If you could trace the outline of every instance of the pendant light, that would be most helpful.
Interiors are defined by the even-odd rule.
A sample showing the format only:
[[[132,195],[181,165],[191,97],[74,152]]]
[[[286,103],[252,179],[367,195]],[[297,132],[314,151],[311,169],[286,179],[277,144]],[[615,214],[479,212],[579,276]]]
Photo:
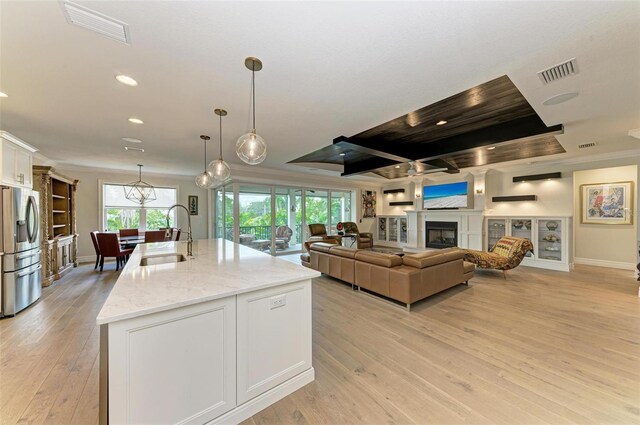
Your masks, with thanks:
[[[219,122],[220,139],[219,152],[219,159],[210,162],[207,168],[207,172],[212,176],[215,182],[222,182],[226,180],[230,177],[230,168],[227,163],[223,160],[222,151],[222,117],[227,115],[227,111],[223,109],[215,109],[214,113],[220,117]]]
[[[136,164],[139,168],[139,180],[124,186],[125,198],[133,202],[136,202],[142,205],[145,203],[153,201],[157,199],[156,193],[154,187],[146,182],[142,181],[141,176],[141,170],[143,166],[142,164]]]
[[[256,133],[255,116],[255,72],[262,70],[262,62],[258,59],[254,57],[247,57],[245,60],[245,66],[252,71],[252,81],[251,85],[252,105],[253,127],[252,131],[241,136],[236,143],[236,152],[239,158],[244,162],[250,165],[256,165],[262,163],[266,157],[266,144],[263,138]]]
[[[197,186],[201,188],[206,189],[211,187],[213,183],[213,179],[212,175],[208,172],[207,167],[206,144],[210,137],[206,135],[202,135],[199,137],[203,140],[204,148],[204,172],[195,177],[195,182]]]

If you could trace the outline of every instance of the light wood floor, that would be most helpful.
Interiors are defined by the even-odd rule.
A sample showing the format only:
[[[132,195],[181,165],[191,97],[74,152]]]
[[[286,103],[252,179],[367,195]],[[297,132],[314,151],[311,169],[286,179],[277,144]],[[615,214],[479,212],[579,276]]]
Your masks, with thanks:
[[[582,266],[572,273],[553,272],[521,267],[511,273],[507,281],[495,272],[478,272],[469,287],[459,286],[413,306],[411,313],[352,290],[338,281],[325,277],[314,280],[314,353],[315,381],[244,422],[248,424],[391,424],[395,423],[442,424],[569,424],[640,423],[640,302],[631,272]],[[98,416],[98,330],[93,321],[118,276],[112,270],[95,274],[91,266],[82,266],[44,291],[42,300],[13,319],[0,320],[0,423],[96,424]]]

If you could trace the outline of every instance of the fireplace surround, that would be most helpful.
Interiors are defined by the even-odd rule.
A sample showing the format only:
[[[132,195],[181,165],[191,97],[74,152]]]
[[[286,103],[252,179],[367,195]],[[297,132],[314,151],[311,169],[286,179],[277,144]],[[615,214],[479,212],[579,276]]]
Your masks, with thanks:
[[[425,221],[425,244],[426,248],[445,248],[458,246],[458,222],[438,221]]]

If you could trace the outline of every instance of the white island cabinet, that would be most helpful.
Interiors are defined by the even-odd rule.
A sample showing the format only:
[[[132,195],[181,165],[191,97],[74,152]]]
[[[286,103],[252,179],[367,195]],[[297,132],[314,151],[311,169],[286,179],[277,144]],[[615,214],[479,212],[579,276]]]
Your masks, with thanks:
[[[238,423],[313,380],[311,317],[311,279],[320,273],[228,241],[218,239],[195,241],[193,258],[186,257],[186,242],[170,242],[140,245],[133,253],[97,318],[97,322],[101,327],[101,361],[100,422],[113,424]],[[184,261],[170,262],[177,254],[185,257]],[[150,261],[156,265],[142,265],[143,261]]]

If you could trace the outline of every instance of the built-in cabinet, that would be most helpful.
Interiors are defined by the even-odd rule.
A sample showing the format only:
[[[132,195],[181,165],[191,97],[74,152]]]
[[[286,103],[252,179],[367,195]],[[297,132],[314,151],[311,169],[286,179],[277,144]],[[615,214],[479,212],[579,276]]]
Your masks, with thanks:
[[[101,325],[101,389],[100,424],[211,423],[238,423],[314,379],[312,364],[311,279],[235,295]]]
[[[531,240],[534,246],[534,253],[529,252],[523,261],[522,265],[565,271],[570,271],[571,247],[571,238],[570,233],[571,217],[534,217],[530,216],[496,217],[491,216],[486,218],[486,249],[492,249],[499,239],[504,236],[513,236],[526,238]]]
[[[373,237],[376,239],[376,244],[381,245],[402,247],[407,244],[407,216],[378,216],[376,220],[377,222],[376,230]]]
[[[40,194],[40,207],[42,246],[42,256],[43,286],[47,286],[64,275],[68,271],[77,265],[76,203],[75,197],[78,180],[67,177],[56,172],[52,167],[44,166],[33,166],[33,186]]]
[[[1,168],[0,175],[2,184],[8,186],[17,187],[32,188],[32,171],[33,153],[37,150],[9,133],[0,130],[0,138],[2,159],[0,163]]]

